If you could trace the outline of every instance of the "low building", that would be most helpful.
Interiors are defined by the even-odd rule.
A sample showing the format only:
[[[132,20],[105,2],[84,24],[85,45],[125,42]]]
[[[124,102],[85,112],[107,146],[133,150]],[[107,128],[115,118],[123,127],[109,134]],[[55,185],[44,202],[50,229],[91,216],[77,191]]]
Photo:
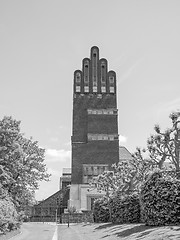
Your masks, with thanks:
[[[64,213],[64,209],[67,209],[68,205],[69,195],[69,186],[71,182],[71,169],[69,169],[65,168],[60,179],[60,190],[55,193],[46,199],[41,201],[37,204],[32,207],[31,215],[30,220],[32,221],[49,222],[60,221],[61,223],[61,214]]]

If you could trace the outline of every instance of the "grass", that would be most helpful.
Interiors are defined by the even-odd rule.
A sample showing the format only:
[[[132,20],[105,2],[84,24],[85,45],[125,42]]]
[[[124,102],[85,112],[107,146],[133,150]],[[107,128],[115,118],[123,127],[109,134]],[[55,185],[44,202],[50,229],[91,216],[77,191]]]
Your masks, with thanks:
[[[20,229],[16,229],[18,230],[15,230],[8,232],[5,234],[4,235],[1,231],[0,234],[0,240],[7,240],[20,233]]]
[[[77,233],[80,237],[87,235],[89,240],[96,240],[100,239],[107,240],[158,240],[180,239],[180,225],[178,226],[176,225],[172,226],[152,227],[146,226],[143,224],[112,224],[108,223],[104,224],[103,223],[101,224],[78,224],[72,225],[70,226],[72,230],[73,231]]]

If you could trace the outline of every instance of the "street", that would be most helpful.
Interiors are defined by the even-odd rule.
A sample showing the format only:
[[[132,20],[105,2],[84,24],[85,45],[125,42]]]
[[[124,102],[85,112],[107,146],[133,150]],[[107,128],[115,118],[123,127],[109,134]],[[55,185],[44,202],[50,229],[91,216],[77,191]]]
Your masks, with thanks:
[[[21,233],[16,236],[11,239],[13,240],[57,240],[56,234],[55,232],[56,228],[55,224],[37,223],[23,223],[23,225],[21,227]]]

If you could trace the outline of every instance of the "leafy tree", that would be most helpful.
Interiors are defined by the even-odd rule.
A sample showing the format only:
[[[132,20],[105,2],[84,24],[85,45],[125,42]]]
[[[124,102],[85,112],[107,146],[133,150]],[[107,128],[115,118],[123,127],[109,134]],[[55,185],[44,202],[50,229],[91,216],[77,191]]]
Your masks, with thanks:
[[[95,178],[93,180],[90,185],[90,189],[91,188],[95,187],[99,192],[105,192],[105,196],[108,198],[118,193],[121,195],[125,195],[130,193],[133,192],[139,192],[139,191],[141,184],[147,175],[149,171],[154,169],[155,167],[156,169],[156,164],[150,159],[145,158],[144,154],[146,150],[138,148],[137,148],[135,153],[133,154],[132,155],[132,159],[127,161],[127,160],[120,161],[116,164],[111,165],[113,166],[111,171],[106,171],[101,174]]]
[[[46,167],[44,163],[45,154],[45,150],[39,147],[37,141],[33,141],[33,138],[27,139],[20,131],[20,121],[15,120],[11,117],[4,117],[0,122],[0,180],[2,184],[3,189],[5,189],[13,200],[16,206],[22,206],[28,204],[33,198],[34,192],[38,187],[38,182],[43,180],[48,181],[50,175],[46,171]]]
[[[160,127],[159,125],[155,125],[154,129],[156,133],[153,135],[151,135],[147,142],[148,149],[150,154],[150,158],[155,162],[156,162],[160,169],[162,168],[164,163],[166,160],[170,161],[173,165],[176,171],[179,172],[180,170],[180,162],[179,158],[180,144],[180,130],[179,126],[180,122],[180,113],[171,113],[169,117],[170,117],[172,123],[172,127],[168,129],[163,132]]]

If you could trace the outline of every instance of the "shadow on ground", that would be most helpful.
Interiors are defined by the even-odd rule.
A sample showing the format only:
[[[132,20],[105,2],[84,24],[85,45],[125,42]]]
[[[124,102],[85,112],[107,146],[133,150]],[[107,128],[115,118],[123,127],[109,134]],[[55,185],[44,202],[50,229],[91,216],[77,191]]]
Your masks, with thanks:
[[[106,223],[104,224],[99,226],[95,228],[95,230],[99,230],[107,228],[114,226],[117,226],[117,224],[110,223]]]
[[[138,237],[138,238],[144,236],[144,235],[148,235],[150,233],[155,229],[157,229],[157,227],[153,227],[142,225],[138,225],[140,226],[135,226],[131,228],[126,229],[122,231],[114,233],[114,235],[116,235],[118,237],[127,237],[133,234],[138,233],[145,232],[143,233],[139,236]]]

